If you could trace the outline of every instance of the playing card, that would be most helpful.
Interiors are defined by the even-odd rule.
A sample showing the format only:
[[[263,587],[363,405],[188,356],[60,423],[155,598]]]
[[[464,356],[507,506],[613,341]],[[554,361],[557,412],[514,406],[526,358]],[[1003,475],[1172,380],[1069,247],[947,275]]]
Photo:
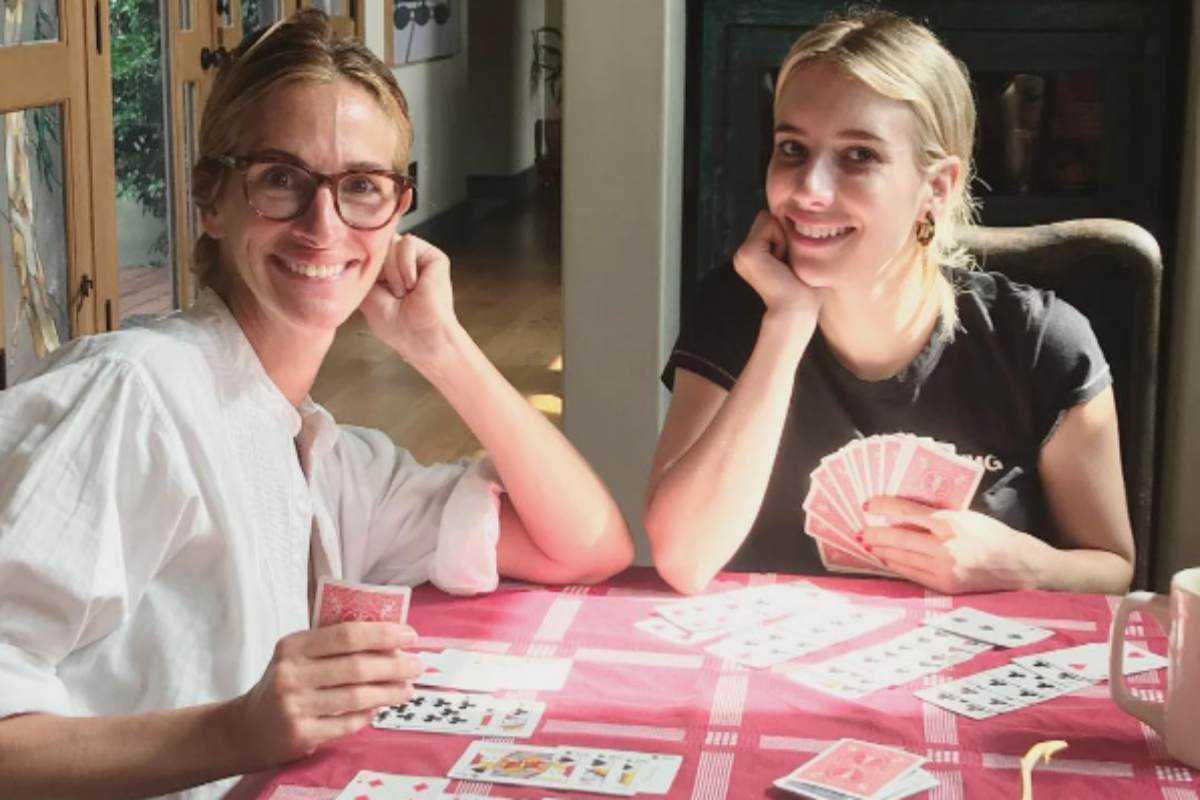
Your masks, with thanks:
[[[974,685],[1019,707],[1024,707],[1043,702],[1072,692],[1079,688],[1079,684],[1070,684],[1057,682],[1014,664],[1009,664],[972,675],[969,679]]]
[[[419,654],[426,671],[413,682],[419,685],[474,691],[558,691],[562,689],[572,666],[571,658],[544,658],[479,652],[448,648],[438,653],[426,652]]]
[[[406,586],[390,586],[362,584],[322,577],[318,582],[312,622],[313,628],[348,621],[382,621],[402,623],[406,622],[411,595],[411,588]]]
[[[983,468],[975,461],[954,455],[937,444],[918,439],[913,443],[907,460],[894,477],[888,494],[897,496],[944,509],[964,509],[968,507],[983,474]]]
[[[545,710],[545,703],[538,701],[494,698],[485,696],[448,692],[416,690],[408,703],[381,708],[376,713],[371,724],[374,728],[404,731],[420,731],[466,735],[526,738],[533,734]]]
[[[564,746],[559,748],[560,758],[572,760],[578,764],[570,787],[586,791],[620,795],[645,794],[666,794],[682,762],[682,756],[607,749]]]
[[[1109,676],[1109,658],[1110,646],[1108,642],[1096,642],[1078,646],[1049,651],[1014,659],[1017,664],[1040,660],[1079,675],[1091,681],[1107,680]],[[1168,662],[1166,658],[1126,642],[1123,659],[1123,675],[1130,675],[1162,668],[1167,666]]]
[[[681,645],[692,645],[705,643],[725,636],[729,631],[720,629],[698,632],[690,631],[675,624],[664,618],[657,616],[653,616],[635,622],[634,627],[665,641]]]
[[[950,612],[930,617],[925,620],[926,624],[964,636],[1004,647],[1017,647],[1038,642],[1053,635],[1052,631],[994,615],[971,607],[961,607]]]
[[[879,561],[871,557],[866,557],[831,544],[824,538],[813,536],[818,539],[817,548],[822,563],[829,571],[839,573],[854,573],[884,576],[895,576]],[[807,522],[815,518],[809,517],[806,521],[806,530],[808,529]]]
[[[571,786],[578,764],[574,759],[561,760],[558,748],[533,745],[519,745],[473,741],[447,773],[449,777],[465,780],[565,789]]]
[[[931,704],[975,720],[982,720],[1004,712],[1016,710],[1017,706],[1008,701],[991,695],[967,679],[914,691],[915,696]]]
[[[769,584],[699,596],[656,606],[654,612],[679,627],[695,632],[726,631],[780,617],[816,605],[836,605],[846,602],[842,597],[803,581]]]
[[[884,688],[889,685],[888,680],[879,676],[865,676],[832,662],[825,662],[817,664],[802,666],[784,673],[787,678],[799,684],[843,700],[857,701],[874,691]]]
[[[335,800],[430,800],[441,798],[443,790],[448,786],[449,780],[444,778],[420,777],[385,773],[368,770],[360,770],[357,774],[336,797]]]
[[[795,786],[797,791],[804,791],[805,787],[829,790],[857,800],[870,800],[890,794],[888,788],[924,762],[924,758],[901,750],[852,739],[842,739],[782,779],[782,784]]]
[[[1036,673],[1041,676],[1060,684],[1074,684],[1078,687],[1091,685],[1092,681],[1068,669],[1063,668],[1037,654],[1013,659],[1013,663]]]

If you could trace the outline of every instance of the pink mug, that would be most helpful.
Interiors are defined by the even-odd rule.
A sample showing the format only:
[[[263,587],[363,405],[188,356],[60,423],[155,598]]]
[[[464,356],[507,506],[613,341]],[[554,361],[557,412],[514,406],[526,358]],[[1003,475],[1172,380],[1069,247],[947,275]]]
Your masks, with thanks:
[[[1200,632],[1200,568],[1192,568],[1175,573],[1169,596],[1146,592],[1132,592],[1122,600],[1113,619],[1109,672],[1111,697],[1119,707],[1153,727],[1162,738],[1169,755],[1187,765],[1200,769]],[[1164,702],[1156,703],[1134,697],[1125,682],[1122,668],[1126,623],[1131,612],[1140,610],[1152,614],[1169,633],[1167,685]]]

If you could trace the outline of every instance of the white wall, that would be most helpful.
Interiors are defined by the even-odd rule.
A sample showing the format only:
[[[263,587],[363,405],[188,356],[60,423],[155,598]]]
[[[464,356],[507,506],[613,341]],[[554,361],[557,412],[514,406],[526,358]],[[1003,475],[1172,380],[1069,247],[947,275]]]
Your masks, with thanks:
[[[564,426],[568,436],[608,484],[637,535],[639,562],[647,563],[648,550],[641,524],[642,496],[667,397],[657,377],[678,328],[685,34],[684,0],[564,0],[565,65],[563,197],[564,385]]]
[[[462,44],[458,54],[449,58],[395,67],[394,73],[408,101],[415,137],[412,158],[418,162],[419,209],[403,218],[399,229],[407,230],[467,200],[467,174],[514,175],[534,165],[533,127],[543,105],[541,91],[530,94],[528,79],[532,55],[530,32],[546,23],[546,0],[460,0],[455,9],[464,16],[461,26]],[[385,52],[384,0],[364,0],[365,42],[383,59]]]
[[[1191,71],[1185,122],[1184,156],[1178,250],[1174,279],[1175,294],[1171,354],[1173,372],[1169,380],[1164,434],[1163,489],[1159,529],[1157,586],[1165,590],[1171,574],[1183,568],[1200,565],[1200,438],[1200,324],[1200,8],[1193,13],[1191,40]]]
[[[466,132],[469,126],[467,30],[470,23],[467,2],[459,2],[455,8],[466,16],[460,28],[463,38],[459,52],[452,57],[396,67],[394,73],[407,98],[415,136],[412,158],[419,164],[418,186],[419,208],[402,219],[400,229],[406,230],[467,200],[467,163],[463,156]],[[363,10],[366,15],[365,41],[379,57],[384,58],[384,30],[381,23],[385,20],[383,0],[366,0]]]

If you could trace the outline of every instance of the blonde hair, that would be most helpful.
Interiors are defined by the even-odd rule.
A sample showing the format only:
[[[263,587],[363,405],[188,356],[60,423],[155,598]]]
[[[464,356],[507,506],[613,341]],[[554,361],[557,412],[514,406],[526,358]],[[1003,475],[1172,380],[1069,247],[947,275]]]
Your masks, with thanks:
[[[881,95],[907,104],[916,122],[916,167],[925,174],[941,159],[957,155],[964,167],[940,214],[935,217],[935,236],[923,252],[922,273],[926,297],[934,296],[940,308],[942,336],[952,338],[958,321],[954,288],[941,271],[942,265],[972,269],[975,260],[959,242],[960,234],[975,222],[975,202],[970,193],[973,171],[971,159],[975,136],[976,110],[967,70],[927,28],[905,17],[885,12],[871,12],[833,19],[803,34],[793,45],[780,68],[775,87],[774,112],[778,120],[781,95],[787,79],[798,66],[815,62],[832,64]]]
[[[324,12],[307,7],[271,27],[248,34],[220,68],[202,116],[198,141],[198,156],[192,171],[191,197],[199,209],[213,209],[232,171],[216,158],[241,153],[249,124],[262,100],[274,89],[298,82],[328,83],[340,79],[351,80],[367,91],[393,121],[398,132],[398,144],[393,163],[397,171],[406,172],[413,136],[406,100],[392,73],[362,42],[337,35]],[[221,269],[218,242],[202,232],[194,245],[193,266],[199,286],[210,286],[225,294],[229,278]]]

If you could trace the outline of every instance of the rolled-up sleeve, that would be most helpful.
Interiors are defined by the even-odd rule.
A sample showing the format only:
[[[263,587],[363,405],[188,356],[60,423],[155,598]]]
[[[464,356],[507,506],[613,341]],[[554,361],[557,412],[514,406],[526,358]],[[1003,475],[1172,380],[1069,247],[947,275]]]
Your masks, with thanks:
[[[341,425],[333,459],[340,489],[340,529],[344,578],[378,584],[415,585],[428,581],[450,594],[472,594],[493,591],[498,584],[496,547],[499,537],[500,496],[504,490],[490,459],[463,459],[450,463],[421,465],[406,451],[395,446],[383,432]]]

